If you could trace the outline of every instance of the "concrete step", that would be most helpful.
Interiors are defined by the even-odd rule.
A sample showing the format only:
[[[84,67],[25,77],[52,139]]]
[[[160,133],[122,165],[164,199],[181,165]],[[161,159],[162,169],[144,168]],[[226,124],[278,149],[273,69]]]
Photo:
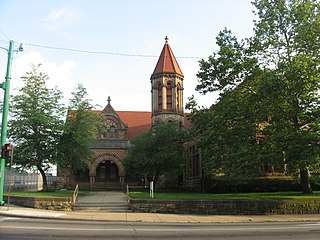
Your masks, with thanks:
[[[75,207],[75,211],[88,212],[128,212],[132,211],[127,208],[129,207],[123,208],[124,207],[118,208],[111,207],[113,208],[107,207],[89,207],[91,208],[85,207]]]
[[[119,202],[78,202],[77,201],[76,206],[102,206],[106,205],[111,206],[123,205],[127,206],[128,204],[128,202],[126,201],[123,201]]]
[[[98,207],[90,207],[80,206],[76,206],[75,209],[77,211],[95,211],[99,210],[106,211],[127,211],[129,210],[128,206],[121,206],[117,207],[111,206],[113,207],[108,206]]]
[[[75,207],[75,210],[78,211],[99,211],[118,212],[123,212],[128,211],[129,208],[127,203],[126,202],[118,203],[113,202],[109,203],[105,202],[105,203],[98,202],[100,203],[77,203]]]
[[[126,209],[109,209],[93,208],[82,208],[78,209],[75,209],[75,211],[86,212],[105,212],[116,213],[120,213],[133,212],[132,210]]]
[[[91,192],[87,195],[85,196],[79,197],[75,207],[76,212],[77,211],[96,211],[117,212],[127,212],[129,208],[128,206],[128,202],[127,197],[123,192],[115,191],[109,191],[107,192]]]

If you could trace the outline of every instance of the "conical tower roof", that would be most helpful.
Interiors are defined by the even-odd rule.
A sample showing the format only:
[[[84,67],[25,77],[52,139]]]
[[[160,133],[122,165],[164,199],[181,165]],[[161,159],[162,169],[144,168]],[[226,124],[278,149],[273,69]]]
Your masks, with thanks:
[[[155,74],[164,73],[175,73],[179,74],[183,76],[182,72],[173,53],[171,48],[168,43],[168,39],[166,36],[165,40],[165,44],[162,50],[161,54],[159,58],[156,66],[154,70],[153,75]]]

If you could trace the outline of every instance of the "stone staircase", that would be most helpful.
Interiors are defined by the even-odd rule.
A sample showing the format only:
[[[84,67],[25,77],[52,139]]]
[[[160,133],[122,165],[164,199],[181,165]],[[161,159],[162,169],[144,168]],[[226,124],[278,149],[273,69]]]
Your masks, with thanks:
[[[123,192],[119,191],[105,191],[103,192],[89,192],[89,194],[85,196],[82,196],[78,197],[75,207],[75,211],[90,211],[117,212],[129,212],[127,197]]]

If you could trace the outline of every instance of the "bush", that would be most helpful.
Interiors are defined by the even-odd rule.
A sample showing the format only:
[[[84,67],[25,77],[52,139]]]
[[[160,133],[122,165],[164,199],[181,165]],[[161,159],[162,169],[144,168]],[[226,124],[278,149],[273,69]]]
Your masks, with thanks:
[[[285,179],[277,178],[279,179],[257,178],[233,178],[223,176],[225,177],[208,177],[204,178],[203,185],[205,192],[210,193],[232,193],[255,192],[276,192],[297,191],[301,191],[301,185],[298,179]],[[320,177],[311,177],[310,181],[313,190],[320,190]]]

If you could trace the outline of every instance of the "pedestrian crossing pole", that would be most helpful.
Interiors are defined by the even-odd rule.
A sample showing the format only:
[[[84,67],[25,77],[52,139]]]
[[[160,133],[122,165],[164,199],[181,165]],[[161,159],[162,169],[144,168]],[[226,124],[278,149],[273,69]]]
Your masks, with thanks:
[[[7,128],[8,114],[9,108],[10,88],[11,72],[13,56],[14,42],[10,39],[9,46],[8,53],[7,69],[6,73],[5,82],[1,83],[0,86],[4,91],[3,109],[2,113],[1,134],[1,150],[3,150],[6,143],[7,135]],[[5,166],[6,162],[5,158],[2,153],[1,155],[0,170],[0,205],[4,205],[4,201],[3,197],[4,193],[4,186],[5,170]]]

